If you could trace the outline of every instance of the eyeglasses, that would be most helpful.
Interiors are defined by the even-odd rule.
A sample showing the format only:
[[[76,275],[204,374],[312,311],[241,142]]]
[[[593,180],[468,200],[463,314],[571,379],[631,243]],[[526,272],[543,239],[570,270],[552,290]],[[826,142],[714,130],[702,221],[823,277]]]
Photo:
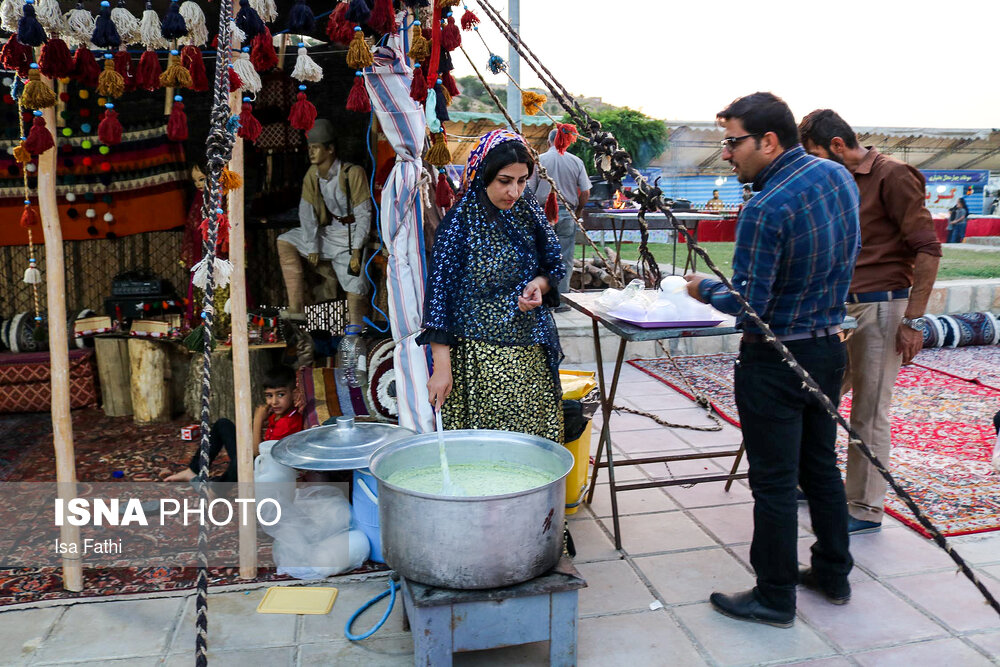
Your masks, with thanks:
[[[748,138],[758,136],[758,133],[752,133],[736,137],[727,137],[719,142],[722,149],[732,151],[739,143]]]

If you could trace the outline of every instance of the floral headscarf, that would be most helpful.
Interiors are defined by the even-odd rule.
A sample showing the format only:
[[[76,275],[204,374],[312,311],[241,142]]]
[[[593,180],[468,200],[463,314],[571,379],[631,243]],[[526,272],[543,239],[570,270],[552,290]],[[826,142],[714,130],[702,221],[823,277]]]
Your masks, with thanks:
[[[519,141],[527,145],[522,136],[506,128],[502,128],[487,133],[480,137],[478,143],[470,152],[462,180],[461,192],[467,192],[485,157],[491,150],[502,143],[510,141]]]

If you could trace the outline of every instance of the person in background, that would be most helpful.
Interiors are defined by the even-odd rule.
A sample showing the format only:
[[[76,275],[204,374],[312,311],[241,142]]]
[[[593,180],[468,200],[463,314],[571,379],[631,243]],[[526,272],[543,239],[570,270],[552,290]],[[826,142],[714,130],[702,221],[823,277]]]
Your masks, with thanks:
[[[752,188],[750,184],[744,184],[742,190],[742,201],[744,204],[750,200],[753,196],[753,192]]]
[[[719,190],[712,190],[712,198],[706,203],[705,210],[713,212],[721,211],[725,207],[723,200],[719,196]]]
[[[852,128],[832,110],[822,108],[807,115],[799,125],[804,147],[813,155],[831,160],[851,171],[860,193],[861,251],[857,259],[847,301],[847,313],[857,320],[857,327],[847,340],[848,366],[841,392],[854,388],[850,421],[854,430],[886,467],[890,463],[891,437],[889,413],[894,385],[901,365],[909,364],[923,346],[924,313],[936,278],[941,251],[930,213],[925,206],[925,180],[916,168],[878,152],[875,148],[860,146]],[[850,533],[855,534],[880,530],[887,483],[858,449],[848,446],[846,485]]]
[[[948,233],[947,243],[961,243],[964,241],[968,216],[968,209],[963,197],[959,197],[956,203],[949,211],[949,219],[947,227]]]
[[[741,183],[751,183],[758,194],[745,204],[737,220],[732,283],[836,407],[847,356],[841,334],[845,300],[859,242],[857,189],[849,172],[840,165],[807,155],[800,144],[795,120],[785,102],[771,93],[760,92],[736,100],[717,115],[725,130],[721,157],[731,163]],[[754,526],[749,560],[756,573],[756,587],[737,594],[711,593],[710,602],[718,612],[739,619],[790,628],[795,619],[797,582],[819,591],[835,604],[848,602],[851,592],[848,575],[854,563],[849,552],[845,495],[835,451],[836,423],[780,354],[748,318],[735,298],[720,281],[706,275],[687,275],[689,295],[733,316],[744,332],[734,376],[734,389],[749,467],[748,477],[754,499]],[[797,483],[807,496],[815,541],[811,548],[811,568],[798,572],[798,539]]]
[[[560,152],[555,145],[558,130],[552,129],[548,136],[549,149],[539,156],[539,162],[545,169],[567,201],[573,207],[576,218],[582,219],[584,206],[589,199],[591,184],[584,165],[580,158],[564,150]],[[565,275],[558,286],[559,292],[563,294],[570,292],[570,279],[572,275],[577,226],[573,217],[561,202],[557,200],[551,204],[547,202],[546,209],[551,209],[553,204],[558,208],[558,218],[554,222],[555,232],[560,244],[562,260],[565,267]],[[539,202],[544,201],[552,195],[548,181],[541,179],[536,170],[529,178],[528,184]],[[561,305],[555,308],[556,312],[564,312],[571,308],[567,305]]]

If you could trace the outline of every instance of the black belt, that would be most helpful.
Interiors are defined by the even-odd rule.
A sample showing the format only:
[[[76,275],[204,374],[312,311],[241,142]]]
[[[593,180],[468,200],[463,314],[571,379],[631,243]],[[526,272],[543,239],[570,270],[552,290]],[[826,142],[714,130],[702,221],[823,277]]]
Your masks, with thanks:
[[[836,335],[840,334],[842,330],[839,325],[834,325],[807,332],[797,333],[777,336],[778,340],[785,342],[809,339],[817,339]],[[763,334],[753,333],[743,333],[742,340],[748,343],[764,343],[766,340]]]
[[[862,303],[871,303],[904,299],[908,299],[910,290],[909,288],[903,288],[891,291],[884,291],[860,293],[850,293],[847,298],[847,303],[855,304]]]

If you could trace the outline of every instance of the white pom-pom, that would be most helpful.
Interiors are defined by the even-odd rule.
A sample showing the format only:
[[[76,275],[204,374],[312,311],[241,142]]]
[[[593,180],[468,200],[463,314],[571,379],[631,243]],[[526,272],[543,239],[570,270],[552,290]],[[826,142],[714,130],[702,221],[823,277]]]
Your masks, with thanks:
[[[110,13],[112,22],[117,29],[123,45],[133,44],[139,42],[140,38],[140,23],[139,19],[123,6],[119,6],[112,9]]]
[[[246,42],[246,35],[236,24],[234,20],[230,20],[231,42],[234,51],[238,51],[245,40]]]
[[[36,172],[37,168],[37,167],[34,163],[30,163],[25,166],[26,171],[30,173]]]
[[[75,193],[69,191],[66,195],[66,200],[69,202],[75,202],[77,197],[76,197]]]
[[[114,219],[113,213],[108,212],[104,214],[103,218],[105,222],[112,222]]]
[[[272,22],[278,17],[275,1],[273,0],[250,0],[250,5],[259,15],[264,22]]]
[[[144,11],[140,24],[140,33],[139,40],[146,49],[152,50],[165,49],[169,47],[169,42],[163,38],[161,30],[161,22],[159,17],[155,10],[148,8]]]
[[[260,76],[254,67],[247,53],[239,52],[233,62],[233,69],[239,77],[243,84],[243,90],[253,93],[257,93],[261,90],[262,84]]]
[[[90,219],[92,219],[96,217],[96,212],[95,210],[91,208],[92,209],[87,209],[85,212],[85,216]]]
[[[300,81],[319,82],[323,77],[323,71],[309,55],[305,47],[299,47],[295,66],[291,74],[291,77]]]
[[[206,18],[200,6],[191,0],[187,0],[180,5],[179,12],[184,19],[189,34],[177,41],[186,44],[190,44],[200,47],[207,45],[208,41],[208,30],[206,24]]]
[[[39,22],[51,36],[57,36],[67,32],[65,21],[57,0],[35,0],[35,9],[37,18]]]
[[[233,269],[231,262],[216,257],[214,263],[213,280],[215,288],[223,288],[229,284]],[[206,256],[191,269],[192,273],[192,284],[200,289],[205,290],[207,285],[208,277],[208,257]]]
[[[82,8],[82,2],[76,8],[69,11],[65,14],[67,32],[66,37],[67,42],[73,45],[87,47],[90,43],[95,27],[95,17],[87,10]]]
[[[23,2],[16,0],[2,0],[2,4],[0,4],[0,28],[7,32],[16,33],[18,29],[18,22],[23,15]]]
[[[23,282],[29,284],[38,284],[42,282],[40,270],[32,266],[25,270]]]

